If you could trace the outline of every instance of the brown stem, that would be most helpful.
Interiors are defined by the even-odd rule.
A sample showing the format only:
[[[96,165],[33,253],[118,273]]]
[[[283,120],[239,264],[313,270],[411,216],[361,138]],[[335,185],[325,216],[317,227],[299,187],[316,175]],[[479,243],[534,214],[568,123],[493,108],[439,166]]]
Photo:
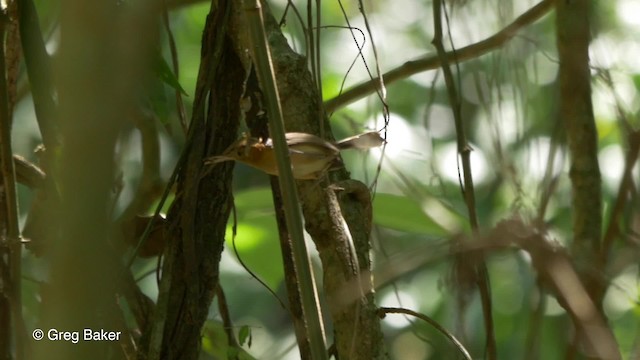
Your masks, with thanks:
[[[228,345],[233,348],[237,348],[238,344],[233,330],[233,323],[230,314],[229,309],[224,291],[219,283],[216,289],[216,294],[218,305],[219,312],[223,322],[224,330],[227,336]]]
[[[276,219],[278,226],[280,245],[282,255],[285,278],[285,282],[289,303],[289,312],[292,318],[293,323],[301,359],[308,359],[311,357],[309,339],[306,335],[307,331],[301,301],[298,284],[298,278],[293,259],[291,242],[286,227],[282,205],[282,201],[277,182],[274,177],[271,177],[272,192],[276,214]]]
[[[640,131],[635,131],[628,135],[629,148],[626,157],[625,166],[615,202],[604,237],[601,254],[601,263],[603,267],[607,263],[609,254],[614,241],[620,235],[620,226],[619,222],[625,208],[628,204],[628,199],[627,197],[633,186],[632,171],[638,159],[640,151]]]
[[[439,57],[451,106],[453,111],[456,133],[458,153],[462,163],[462,172],[463,182],[461,186],[464,199],[468,212],[470,225],[474,233],[478,233],[478,221],[475,202],[474,186],[470,163],[471,148],[468,143],[465,132],[461,110],[461,105],[459,95],[457,91],[452,71],[449,66],[449,57],[442,43],[443,34],[442,23],[442,2],[438,0],[433,0],[434,26],[434,38],[432,42],[436,49]],[[490,287],[487,268],[481,253],[473,254],[473,258],[459,261],[457,265],[462,273],[471,274],[472,278],[479,290],[483,312],[486,336],[486,350],[488,359],[496,359],[497,351],[494,328]]]
[[[167,0],[163,0],[163,7],[162,12],[163,22],[168,39],[172,62],[173,71],[176,79],[179,79],[179,69],[177,49],[171,28],[168,13],[169,12],[168,7]],[[188,125],[187,126],[186,114],[181,89],[177,88],[175,91],[176,105],[180,122],[184,133],[186,134]]]
[[[426,315],[408,309],[402,308],[395,308],[383,307],[378,310],[382,318],[387,314],[403,314],[412,316],[424,321],[435,328],[439,332],[441,333],[451,341],[465,359],[471,360],[472,359],[468,352],[460,342],[453,334],[448,331],[437,322]]]

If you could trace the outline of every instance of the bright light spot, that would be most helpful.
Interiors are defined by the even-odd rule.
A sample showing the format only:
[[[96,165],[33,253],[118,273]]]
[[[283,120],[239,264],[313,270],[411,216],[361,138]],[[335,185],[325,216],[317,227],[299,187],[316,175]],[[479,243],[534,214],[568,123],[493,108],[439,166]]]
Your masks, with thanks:
[[[445,180],[456,183],[459,182],[458,169],[458,157],[457,146],[454,142],[449,144],[446,144],[437,149],[435,154],[438,170]],[[472,149],[470,159],[473,178],[475,182],[479,183],[485,181],[488,175],[488,164],[484,155],[480,149],[470,143]],[[460,161],[460,165],[461,177],[462,175],[462,165]]]
[[[636,306],[635,302],[639,300],[638,285],[638,265],[634,265],[629,267],[622,273],[613,280],[612,284],[608,289],[604,301],[604,309],[609,319],[614,319],[619,318]]]
[[[593,40],[590,46],[589,56],[593,65],[602,68],[612,68],[621,71],[635,73],[640,72],[640,65],[637,60],[640,55],[640,47],[635,38],[626,38],[613,34],[605,34],[599,36]]]
[[[444,206],[442,202],[434,198],[426,197],[421,204],[421,207],[424,212],[433,219],[436,219],[437,223],[450,233],[455,233],[461,230],[460,220],[459,216],[450,209]]]
[[[60,43],[60,27],[58,26],[50,37],[45,46],[46,46],[46,50],[49,55],[54,55],[57,51],[59,47]]]
[[[434,104],[429,108],[429,112],[427,116],[428,120],[428,129],[433,138],[445,139],[453,135],[455,130],[455,125],[451,108],[436,104]]]
[[[638,16],[640,13],[640,3],[636,0],[621,0],[617,2],[617,6],[616,8],[618,17],[629,25],[634,26],[640,26],[640,17]]]
[[[402,291],[396,292],[389,292],[384,295],[379,302],[381,307],[391,307],[398,308],[417,309],[417,302],[409,293]],[[401,328],[409,326],[414,319],[402,314],[389,314],[384,318],[384,322],[390,326],[396,328]]]
[[[525,164],[524,170],[525,176],[538,180],[544,177],[549,161],[549,154],[551,150],[551,140],[546,137],[539,137],[535,139],[532,139],[529,143],[528,149],[522,154],[520,163]],[[553,174],[557,174],[561,171],[563,164],[562,155],[560,151],[556,151],[553,161]]]
[[[431,152],[427,141],[428,137],[427,132],[424,128],[411,125],[407,120],[400,116],[392,113],[390,116],[390,121],[387,130],[387,142],[385,154],[397,167],[399,162],[415,159],[426,160]],[[374,119],[367,122],[366,128],[378,129],[380,126]],[[381,154],[381,148],[375,148],[370,150],[373,158],[379,158]]]
[[[281,357],[278,359],[285,360],[296,360],[300,359],[300,354],[296,339],[294,334],[292,333],[285,335],[284,339],[279,338],[273,345],[278,349],[271,348],[266,354],[265,352],[263,359],[273,358],[278,353]]]
[[[603,183],[609,190],[614,191],[618,188],[623,170],[625,161],[623,152],[620,146],[615,144],[603,148],[598,155],[598,160],[600,165]]]
[[[593,65],[603,68],[612,68],[619,60],[621,55],[615,40],[606,34],[602,34],[593,40],[589,48],[589,57]]]
[[[617,116],[615,108],[615,99],[610,89],[609,89],[600,83],[596,82],[592,88],[592,94],[594,114],[595,118],[599,121],[603,121],[608,123],[612,123],[617,120]]]
[[[437,73],[436,71],[424,71],[417,74],[413,75],[409,78],[412,81],[426,88],[431,88],[434,84],[433,82],[436,77]],[[438,84],[442,81],[442,77],[440,77],[436,82],[436,84]]]

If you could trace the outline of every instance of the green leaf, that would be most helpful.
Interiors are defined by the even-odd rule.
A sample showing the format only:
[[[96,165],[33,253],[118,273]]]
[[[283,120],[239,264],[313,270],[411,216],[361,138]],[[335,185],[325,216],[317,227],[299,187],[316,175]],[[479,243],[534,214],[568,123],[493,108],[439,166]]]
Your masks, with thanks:
[[[389,194],[381,194],[379,193],[375,195],[373,207],[373,221],[378,225],[400,231],[438,236],[444,236],[448,234],[447,230],[435,220],[426,214],[422,209],[419,204],[408,197]]]
[[[180,91],[183,95],[187,96],[185,91],[180,84],[178,80],[172,70],[163,57],[159,53],[154,59],[153,67],[156,74],[161,80],[174,89]]]
[[[251,330],[249,326],[247,325],[245,325],[240,328],[238,336],[239,339],[238,340],[240,345],[244,345],[246,341],[250,338],[251,334]]]

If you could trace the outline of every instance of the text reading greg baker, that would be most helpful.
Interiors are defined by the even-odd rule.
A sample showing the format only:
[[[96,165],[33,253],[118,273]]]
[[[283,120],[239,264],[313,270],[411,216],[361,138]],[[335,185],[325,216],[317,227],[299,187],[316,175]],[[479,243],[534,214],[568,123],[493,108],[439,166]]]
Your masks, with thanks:
[[[68,341],[76,344],[80,341],[119,341],[121,336],[121,331],[107,331],[103,329],[98,330],[86,328],[81,331],[62,331],[54,328],[46,331],[39,329],[35,329],[32,333],[33,338],[38,341],[45,339],[45,338],[51,341]]]

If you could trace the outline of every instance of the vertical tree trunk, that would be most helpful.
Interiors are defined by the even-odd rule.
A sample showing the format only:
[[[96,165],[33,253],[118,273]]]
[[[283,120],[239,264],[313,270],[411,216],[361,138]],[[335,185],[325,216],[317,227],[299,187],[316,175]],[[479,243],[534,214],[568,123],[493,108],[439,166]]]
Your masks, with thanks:
[[[230,13],[233,1],[218,1],[207,18],[202,43],[202,60],[195,93],[193,114],[189,129],[188,142],[185,148],[185,160],[181,166],[176,198],[168,215],[171,241],[165,252],[158,303],[150,331],[145,338],[143,348],[149,359],[197,359],[200,351],[202,327],[206,319],[219,279],[219,263],[223,249],[226,226],[231,207],[231,196],[232,162],[219,165],[212,171],[203,166],[203,160],[210,154],[219,154],[235,140],[240,117],[240,102],[246,75],[239,56],[232,47],[228,32]]]
[[[573,223],[574,239],[572,247],[578,268],[582,270],[588,291],[598,307],[601,300],[602,285],[591,275],[586,274],[586,268],[596,264],[601,245],[602,217],[601,180],[597,154],[598,136],[593,113],[591,95],[591,81],[588,50],[590,40],[589,9],[592,1],[584,0],[563,1],[557,1],[556,27],[557,31],[557,45],[559,57],[560,107],[560,117],[565,126],[571,161],[570,175],[573,192]]]

